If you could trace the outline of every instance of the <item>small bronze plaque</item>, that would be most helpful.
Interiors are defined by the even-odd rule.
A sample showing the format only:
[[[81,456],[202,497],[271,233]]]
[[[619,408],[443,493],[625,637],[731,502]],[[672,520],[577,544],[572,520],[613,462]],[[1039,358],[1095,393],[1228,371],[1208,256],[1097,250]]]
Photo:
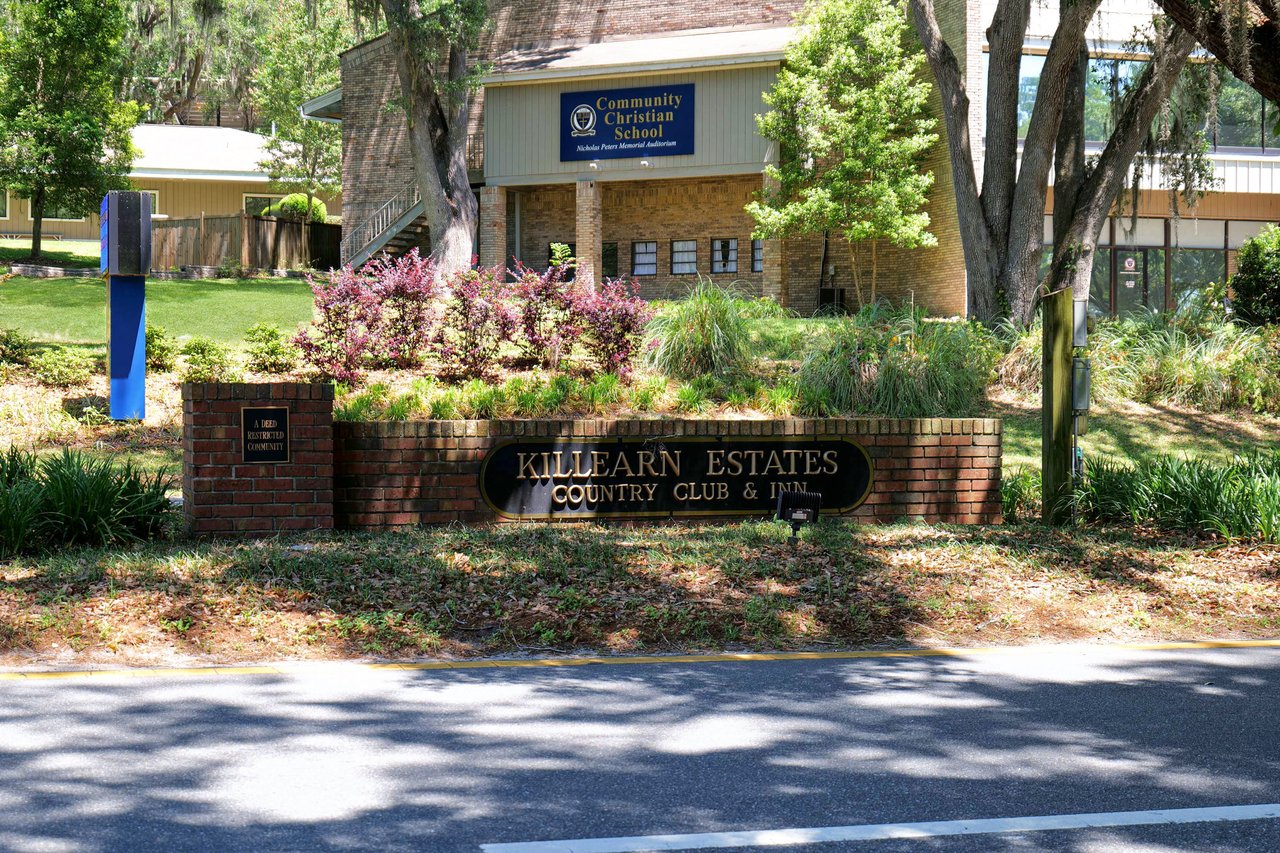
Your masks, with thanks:
[[[242,408],[242,455],[244,463],[286,463],[290,461],[289,409],[285,407],[271,407],[249,408]]]

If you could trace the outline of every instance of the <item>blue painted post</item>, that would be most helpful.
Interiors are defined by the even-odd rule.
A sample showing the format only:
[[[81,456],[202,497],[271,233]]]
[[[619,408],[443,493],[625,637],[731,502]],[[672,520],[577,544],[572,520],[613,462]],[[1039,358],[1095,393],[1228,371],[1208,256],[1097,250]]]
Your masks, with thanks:
[[[110,417],[114,420],[141,420],[145,418],[146,387],[145,334],[145,278],[141,276],[107,276],[107,308]]]
[[[146,386],[145,329],[145,277],[150,265],[150,194],[112,191],[105,196],[100,207],[100,271],[106,281],[107,303],[107,337],[110,417],[114,420],[140,420],[145,418]]]

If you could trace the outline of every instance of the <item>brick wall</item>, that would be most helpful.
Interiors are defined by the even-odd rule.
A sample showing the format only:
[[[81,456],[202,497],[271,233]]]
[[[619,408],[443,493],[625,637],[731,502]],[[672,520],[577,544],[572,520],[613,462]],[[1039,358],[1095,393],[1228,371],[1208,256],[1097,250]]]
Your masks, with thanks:
[[[333,386],[292,383],[254,384],[186,383],[182,387],[183,409],[184,511],[193,534],[227,536],[264,536],[280,532],[333,528]],[[289,463],[247,464],[243,461],[241,413],[245,407],[288,407],[291,451]]]
[[[453,522],[482,523],[498,520],[479,496],[480,465],[490,447],[513,437],[610,438],[620,436],[747,435],[847,435],[867,449],[876,470],[872,493],[852,516],[877,521],[916,519],[947,523],[1000,523],[1001,421],[989,419],[867,419],[742,421],[604,420],[550,421],[437,421],[413,423],[335,423],[335,524],[345,528],[384,528]]]
[[[751,232],[755,224],[743,208],[762,186],[759,175],[709,179],[600,182],[602,241],[617,243],[619,275],[630,276],[632,268],[632,241],[657,242],[657,275],[640,277],[641,295],[649,299],[682,296],[697,279],[696,275],[671,275],[671,240],[697,240],[698,272],[710,276],[712,239],[733,238],[738,239],[738,272],[713,276],[718,282],[736,281],[743,290],[757,294],[763,293],[764,274],[751,272]],[[507,189],[521,195],[522,259],[532,266],[545,265],[549,242],[574,242],[576,230],[576,200],[573,184]]]

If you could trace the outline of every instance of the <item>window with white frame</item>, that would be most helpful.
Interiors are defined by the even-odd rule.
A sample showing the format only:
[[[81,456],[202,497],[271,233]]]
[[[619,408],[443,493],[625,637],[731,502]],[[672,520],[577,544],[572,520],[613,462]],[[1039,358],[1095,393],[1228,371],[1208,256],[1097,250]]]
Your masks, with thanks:
[[[713,274],[720,273],[737,273],[738,242],[736,238],[718,238],[712,240],[712,249],[711,270]]]
[[[691,275],[697,273],[697,240],[677,240],[671,242],[671,274],[676,275]]]
[[[632,242],[632,275],[637,276],[652,276],[657,274],[657,242]]]
[[[763,272],[763,240],[759,239],[752,239],[752,264],[751,266],[752,272]]]
[[[0,220],[5,220],[9,219],[9,198],[7,190],[0,190]]]
[[[156,190],[140,190],[140,192],[147,194],[151,196],[151,214],[156,215],[160,214],[159,199],[159,192]]]
[[[252,216],[264,216],[265,212],[270,206],[284,197],[283,195],[271,195],[267,194],[259,195],[253,195],[245,194],[243,197],[244,203],[243,208],[245,213]]]

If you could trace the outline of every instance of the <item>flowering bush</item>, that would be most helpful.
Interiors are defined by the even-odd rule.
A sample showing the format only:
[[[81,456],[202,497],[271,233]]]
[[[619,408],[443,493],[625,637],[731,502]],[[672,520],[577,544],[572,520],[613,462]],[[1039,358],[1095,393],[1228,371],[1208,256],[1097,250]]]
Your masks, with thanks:
[[[505,272],[501,267],[466,271],[455,275],[449,281],[443,301],[444,305],[441,323],[431,342],[431,350],[440,362],[442,377],[447,379],[482,378],[490,374],[497,363],[500,345],[512,336],[517,326],[519,313],[511,304],[509,289],[504,281]]]
[[[570,267],[562,264],[553,264],[544,272],[540,273],[522,264],[514,271],[516,280],[512,288],[512,294],[518,306],[519,345],[525,358],[537,364],[551,368],[558,367],[561,360],[570,350],[582,331],[577,314],[573,311],[574,285],[565,279]]]
[[[318,315],[311,328],[300,332],[295,339],[304,359],[325,377],[346,383],[357,383],[363,379],[365,370],[371,360],[382,325],[382,307],[378,292],[364,270],[358,272],[347,266],[330,273],[327,280],[309,279]]]
[[[639,284],[633,280],[607,279],[595,291],[580,287],[573,293],[572,314],[578,318],[582,332],[582,344],[601,370],[623,376],[629,375],[642,334],[655,313],[638,295]]]
[[[372,282],[381,308],[381,326],[377,329],[375,359],[380,365],[404,369],[419,366],[431,337],[437,311],[439,288],[434,261],[419,255],[418,249],[414,248],[407,254],[396,259],[380,258],[371,261],[363,267],[362,274]]]

